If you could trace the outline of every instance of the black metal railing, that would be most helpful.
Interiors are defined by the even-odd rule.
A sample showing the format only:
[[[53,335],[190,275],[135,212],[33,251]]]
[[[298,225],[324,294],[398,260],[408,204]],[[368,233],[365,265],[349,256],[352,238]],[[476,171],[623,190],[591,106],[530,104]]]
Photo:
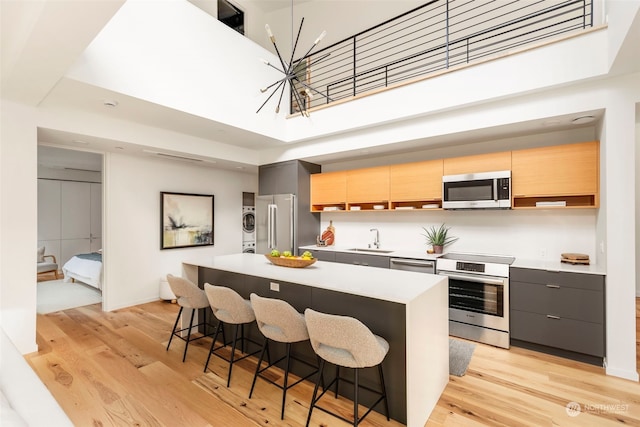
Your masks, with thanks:
[[[295,85],[308,109],[386,87],[459,65],[470,63],[478,59],[570,32],[577,32],[593,26],[593,0],[432,0],[425,4],[307,56],[298,67],[297,75],[313,89],[311,95],[300,86]],[[292,114],[300,110],[292,95],[291,110]]]

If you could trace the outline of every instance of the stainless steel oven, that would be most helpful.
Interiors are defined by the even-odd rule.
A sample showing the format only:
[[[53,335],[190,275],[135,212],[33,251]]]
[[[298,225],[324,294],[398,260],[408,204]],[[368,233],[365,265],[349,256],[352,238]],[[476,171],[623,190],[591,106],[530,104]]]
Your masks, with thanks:
[[[450,335],[473,340],[509,349],[509,265],[514,261],[512,257],[449,253],[438,259],[437,264],[437,274],[447,276],[449,280],[449,319]]]

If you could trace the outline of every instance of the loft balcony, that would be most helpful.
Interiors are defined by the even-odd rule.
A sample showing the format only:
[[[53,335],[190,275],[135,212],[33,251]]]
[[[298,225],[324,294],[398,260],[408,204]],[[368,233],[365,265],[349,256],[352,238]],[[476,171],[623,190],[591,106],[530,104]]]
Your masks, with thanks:
[[[296,76],[303,84],[296,82],[294,86],[299,95],[290,94],[291,115],[300,112],[300,104],[309,111],[419,81],[447,71],[474,64],[581,32],[593,27],[593,0],[519,0],[495,2],[490,0],[433,0],[425,4],[297,60]]]

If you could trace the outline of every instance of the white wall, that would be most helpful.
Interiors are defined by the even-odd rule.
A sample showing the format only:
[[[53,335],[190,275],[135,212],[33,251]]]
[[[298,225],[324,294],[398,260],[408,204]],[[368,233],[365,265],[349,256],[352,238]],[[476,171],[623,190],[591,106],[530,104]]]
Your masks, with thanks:
[[[105,157],[104,192],[105,209],[104,214],[103,245],[105,266],[103,303],[105,311],[156,300],[159,296],[159,280],[168,273],[182,275],[182,262],[190,258],[241,252],[242,234],[241,220],[242,212],[242,192],[257,192],[257,176],[249,174],[203,167],[188,163],[107,153]],[[214,195],[214,246],[160,250],[160,191]]]
[[[36,274],[36,265],[34,256],[37,246],[37,154],[35,112],[33,108],[9,102],[3,99],[0,105],[1,117],[0,130],[0,323],[2,327],[21,353],[27,353],[37,350],[35,338]]]
[[[363,247],[372,242],[374,236],[370,229],[377,228],[380,235],[381,249],[403,249],[424,253],[428,247],[425,243],[422,227],[439,226],[442,222],[451,227],[450,234],[460,239],[447,247],[446,251],[511,255],[521,259],[542,259],[559,261],[561,252],[587,253],[595,263],[596,253],[595,234],[596,210],[592,209],[569,210],[562,211],[554,210],[540,211],[522,210],[500,211],[484,211],[346,212],[321,214],[321,226],[324,230],[331,219],[336,230],[336,245],[340,247]]]

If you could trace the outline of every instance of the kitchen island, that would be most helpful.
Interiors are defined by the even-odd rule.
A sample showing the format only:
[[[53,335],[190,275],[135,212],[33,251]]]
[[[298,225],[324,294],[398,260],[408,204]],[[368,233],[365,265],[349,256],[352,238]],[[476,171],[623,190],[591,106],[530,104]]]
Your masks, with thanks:
[[[324,312],[355,317],[389,342],[390,350],[383,363],[391,418],[411,426],[424,426],[449,379],[448,338],[448,290],[446,277],[405,271],[381,269],[319,261],[306,268],[289,268],[272,265],[263,255],[242,253],[199,260],[191,260],[183,263],[185,276],[203,287],[205,282],[233,288],[247,299],[252,291],[262,296],[282,299],[288,302],[301,312],[307,307]],[[363,382],[374,386],[378,383],[376,370],[365,370],[362,377]],[[350,399],[352,390],[346,386],[339,391]],[[308,354],[302,356],[315,360],[309,344]],[[260,338],[256,327],[248,334]]]

